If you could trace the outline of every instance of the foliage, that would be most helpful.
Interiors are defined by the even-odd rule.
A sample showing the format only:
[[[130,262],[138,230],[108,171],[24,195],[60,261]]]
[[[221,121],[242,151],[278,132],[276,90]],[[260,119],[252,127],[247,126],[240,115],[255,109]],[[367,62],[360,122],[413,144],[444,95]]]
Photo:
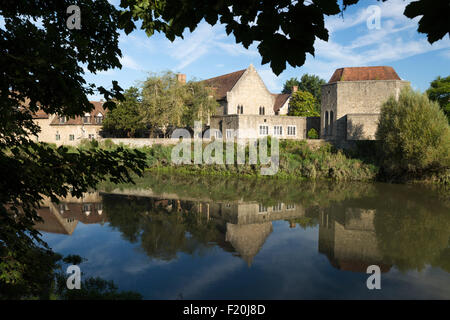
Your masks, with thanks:
[[[381,142],[381,149],[382,163],[386,170],[393,174],[421,174],[428,171],[441,171],[450,167],[450,128],[446,118],[436,102],[431,102],[426,95],[413,91],[409,88],[404,88],[401,92],[398,101],[392,96],[382,107],[376,136]]]
[[[124,91],[124,100],[118,102],[116,108],[107,113],[102,126],[107,130],[114,130],[116,131],[121,130],[126,132],[128,137],[134,137],[137,130],[138,131],[146,128],[140,109],[140,96],[139,89],[135,87],[131,87]]]
[[[34,143],[34,137],[40,129],[33,121],[32,114],[40,109],[50,114],[58,114],[70,117],[79,116],[94,109],[87,96],[97,91],[107,99],[105,107],[113,107],[112,99],[122,99],[121,89],[114,80],[111,91],[86,83],[83,77],[84,71],[82,65],[92,72],[120,67],[117,24],[119,16],[118,11],[105,0],[83,0],[77,3],[83,7],[83,30],[69,30],[66,26],[67,15],[65,9],[74,3],[70,1],[20,1],[1,1],[0,12],[4,24],[0,30],[0,62],[3,68],[0,84],[0,174],[2,178],[0,184],[0,286],[20,291],[23,296],[37,294],[41,281],[37,272],[48,269],[52,263],[52,254],[33,227],[34,223],[41,220],[36,211],[43,196],[47,196],[56,201],[70,193],[76,196],[110,176],[113,181],[131,181],[130,171],[140,175],[145,165],[142,152],[121,148],[111,151],[97,149],[79,150]],[[50,257],[40,259],[35,257]]]
[[[292,86],[296,85],[300,91],[305,91],[311,93],[314,97],[316,101],[316,109],[320,114],[321,96],[321,86],[327,83],[326,81],[318,76],[314,75],[310,75],[306,73],[307,74],[303,74],[300,81],[296,78],[292,78],[286,81],[283,88],[283,93],[291,93],[292,89]]]
[[[296,91],[292,96],[289,102],[288,113],[289,116],[298,116],[311,117],[320,116],[316,108],[316,101],[314,97],[311,93],[304,91]]]
[[[210,90],[201,82],[190,82],[186,84],[180,83],[174,73],[167,72],[160,75],[154,74],[150,75],[142,85],[142,109],[143,121],[150,124],[152,132],[157,129],[162,128],[166,136],[170,127],[186,127],[194,125],[194,120],[203,120],[205,123],[208,116],[214,113],[218,104],[211,96]]]
[[[318,139],[319,137],[318,133],[317,132],[314,128],[312,128],[308,131],[307,135],[309,139]]]
[[[444,78],[438,77],[433,81],[431,82],[430,87],[426,92],[430,100],[438,102],[441,108],[447,117],[449,124],[450,122],[450,75]]]
[[[219,23],[224,24],[228,35],[233,34],[237,42],[248,48],[253,43],[258,43],[258,50],[262,57],[262,64],[269,63],[274,73],[278,76],[286,67],[287,62],[293,67],[302,66],[306,58],[306,53],[314,55],[314,43],[316,39],[328,41],[329,34],[324,22],[325,16],[342,14],[347,6],[355,4],[360,0],[344,0],[340,8],[341,1],[336,0],[326,1],[321,0],[301,1],[280,0],[276,1],[271,0],[255,1],[229,0],[204,1],[192,0],[161,0],[157,1],[135,0],[123,0],[120,7],[125,9],[120,16],[120,26],[128,34],[135,29],[137,20],[142,21],[141,28],[146,31],[149,36],[156,32],[161,32],[172,41],[177,37],[182,37],[186,27],[192,32],[204,18],[211,26]],[[419,22],[419,31],[427,33],[429,42],[433,42],[444,37],[448,32],[448,1],[444,0],[429,1],[421,0],[407,4],[405,14],[410,18],[422,16]]]

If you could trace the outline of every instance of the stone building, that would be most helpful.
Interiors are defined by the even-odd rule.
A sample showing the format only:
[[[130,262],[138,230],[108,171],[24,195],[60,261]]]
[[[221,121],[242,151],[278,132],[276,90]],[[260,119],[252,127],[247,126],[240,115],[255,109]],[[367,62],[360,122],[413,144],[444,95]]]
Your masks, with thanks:
[[[55,143],[57,145],[77,145],[83,139],[95,139],[100,138],[100,133],[102,129],[102,124],[106,111],[103,107],[103,102],[97,101],[89,101],[94,105],[94,109],[89,113],[85,113],[83,117],[68,118],[67,116],[50,115],[40,110],[32,116],[36,124],[40,126],[41,131],[36,138],[36,141],[51,143]]]
[[[274,94],[269,91],[254,67],[251,65],[246,69],[205,80],[206,85],[214,90],[215,97],[220,105],[215,115],[210,118],[210,126],[214,136],[217,138],[221,137],[225,140],[233,138],[233,133],[239,130],[237,138],[241,139],[252,138],[256,138],[266,136],[275,136],[282,139],[305,139],[308,128],[316,125],[318,131],[319,123],[318,118],[295,117],[287,116],[290,94]],[[294,86],[293,91],[297,90]]]
[[[321,95],[321,123],[320,127],[321,137],[328,140],[374,140],[381,106],[391,96],[398,97],[401,89],[406,86],[409,86],[410,82],[401,80],[393,68],[386,66],[379,66],[375,67],[351,67],[336,69],[328,83],[322,86]]]

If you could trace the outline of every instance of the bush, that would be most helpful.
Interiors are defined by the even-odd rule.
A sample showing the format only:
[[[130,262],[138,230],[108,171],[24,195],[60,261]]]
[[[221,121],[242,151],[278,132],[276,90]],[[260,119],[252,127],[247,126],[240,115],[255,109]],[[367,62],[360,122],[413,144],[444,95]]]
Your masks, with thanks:
[[[413,91],[408,87],[401,91],[398,101],[392,96],[382,107],[380,118],[376,136],[380,141],[381,146],[380,150],[381,162],[386,171],[391,174],[422,174],[428,171],[441,171],[450,166],[450,130],[447,119],[437,103],[430,101],[426,95]]]
[[[309,130],[307,134],[308,138],[311,139],[318,139],[319,137],[318,133],[317,132],[314,128],[313,128]]]

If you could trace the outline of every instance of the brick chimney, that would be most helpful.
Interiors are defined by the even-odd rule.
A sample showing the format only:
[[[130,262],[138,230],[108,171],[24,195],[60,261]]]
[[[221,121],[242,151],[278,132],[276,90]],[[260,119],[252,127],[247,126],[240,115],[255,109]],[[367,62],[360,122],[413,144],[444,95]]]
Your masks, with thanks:
[[[185,84],[186,82],[186,74],[182,74],[181,73],[177,74],[177,81],[182,84]]]
[[[292,93],[294,93],[298,91],[298,86],[293,86],[292,89]]]

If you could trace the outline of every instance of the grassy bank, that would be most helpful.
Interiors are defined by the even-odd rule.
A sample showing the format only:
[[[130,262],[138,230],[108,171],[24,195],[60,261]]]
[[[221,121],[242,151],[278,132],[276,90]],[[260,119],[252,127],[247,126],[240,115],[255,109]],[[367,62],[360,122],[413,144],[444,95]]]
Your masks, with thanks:
[[[386,174],[381,164],[380,155],[374,142],[358,143],[354,149],[345,151],[335,148],[329,143],[317,148],[310,148],[305,141],[281,140],[279,144],[279,168],[275,175],[261,175],[261,169],[270,165],[249,164],[249,154],[248,145],[245,151],[245,164],[215,164],[194,164],[193,145],[191,145],[191,164],[174,164],[171,157],[174,146],[155,145],[151,147],[142,147],[137,149],[145,154],[148,171],[167,173],[187,174],[191,175],[258,177],[273,179],[352,181],[422,182],[444,184],[448,185],[450,181],[450,170],[442,172],[421,172],[415,175],[405,175],[400,173],[396,175]],[[99,148],[106,149],[114,149],[120,146],[113,144],[110,140],[106,140],[100,144],[96,141],[84,141],[80,144],[79,149]],[[226,145],[223,144],[223,159],[225,159]],[[236,145],[234,145],[234,156],[236,161]],[[203,152],[207,144],[203,144],[202,148]],[[270,150],[270,138],[269,140],[269,152]]]

